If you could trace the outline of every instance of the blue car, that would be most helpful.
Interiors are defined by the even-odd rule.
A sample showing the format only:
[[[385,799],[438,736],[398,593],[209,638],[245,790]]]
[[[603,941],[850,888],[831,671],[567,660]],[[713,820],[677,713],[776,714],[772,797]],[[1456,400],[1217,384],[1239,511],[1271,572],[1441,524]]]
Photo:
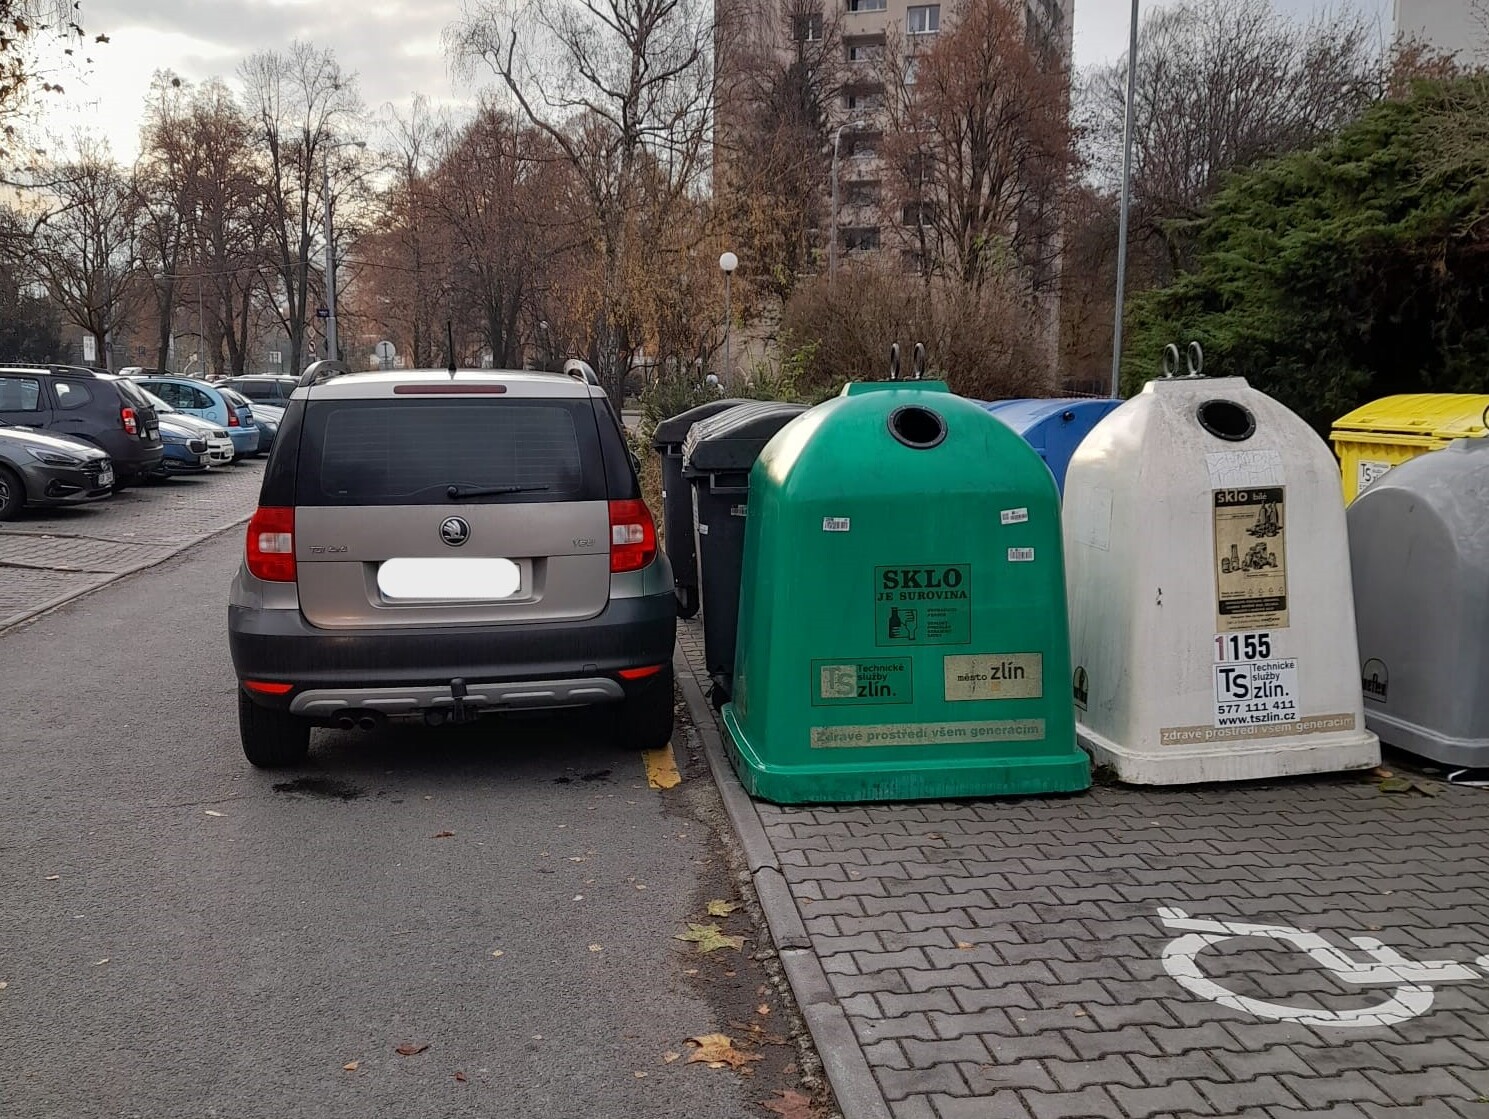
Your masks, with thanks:
[[[208,420],[228,431],[237,458],[254,455],[258,450],[260,434],[249,405],[232,402],[217,386],[189,377],[151,374],[132,376],[134,380],[181,412]]]
[[[202,432],[194,427],[172,419],[170,415],[163,415],[159,419],[160,432],[164,447],[164,455],[156,477],[185,473],[205,472],[210,466],[208,443]]]

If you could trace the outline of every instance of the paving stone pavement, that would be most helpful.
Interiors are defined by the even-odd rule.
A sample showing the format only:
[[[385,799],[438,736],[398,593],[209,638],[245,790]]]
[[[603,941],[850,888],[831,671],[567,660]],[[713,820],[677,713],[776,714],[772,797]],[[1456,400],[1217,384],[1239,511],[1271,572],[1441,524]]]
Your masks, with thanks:
[[[1355,1119],[1489,1117],[1489,791],[1422,781],[1436,795],[1384,793],[1367,774],[1173,790],[1104,786],[1070,797],[799,808],[756,805],[810,939],[896,1119],[1187,1119],[1200,1116]],[[1320,953],[1271,936],[1185,929],[1185,920],[1290,928],[1325,938]],[[701,624],[681,625],[679,637],[696,671],[701,665]],[[1372,947],[1384,961],[1346,981],[1330,948],[1363,966]],[[1195,994],[1164,967],[1166,946],[1176,972],[1192,971]],[[1361,1016],[1354,1025],[1322,1024],[1353,1009]],[[1411,964],[1425,962],[1442,963],[1426,980]]]
[[[83,506],[25,511],[19,519],[0,524],[0,629],[11,626],[45,604],[103,586],[119,575],[164,560],[195,543],[247,519],[256,504],[262,473],[262,460],[250,460],[202,474],[176,477],[157,484],[134,487],[103,502]]]

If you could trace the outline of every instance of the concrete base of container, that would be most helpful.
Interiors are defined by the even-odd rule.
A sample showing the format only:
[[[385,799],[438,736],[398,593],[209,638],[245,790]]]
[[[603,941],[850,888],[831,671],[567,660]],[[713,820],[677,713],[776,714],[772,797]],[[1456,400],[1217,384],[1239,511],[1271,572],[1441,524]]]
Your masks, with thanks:
[[[753,796],[781,805],[1003,797],[1080,792],[1090,787],[1090,761],[1072,741],[1068,754],[1025,756],[1009,756],[1009,743],[988,743],[988,758],[913,758],[891,761],[833,763],[832,750],[823,750],[821,763],[790,766],[766,763],[739,728],[732,703],[721,711],[727,734],[724,741],[732,765],[745,789]]]
[[[1366,725],[1386,744],[1447,766],[1475,769],[1489,768],[1489,738],[1465,738],[1453,737],[1390,715],[1377,712],[1367,712]]]
[[[1138,785],[1177,785],[1264,779],[1370,768],[1380,765],[1380,739],[1368,730],[1276,737],[1249,742],[1235,739],[1201,745],[1171,746],[1142,750],[1117,743],[1077,722],[1077,739],[1098,766],[1110,766],[1119,782]]]

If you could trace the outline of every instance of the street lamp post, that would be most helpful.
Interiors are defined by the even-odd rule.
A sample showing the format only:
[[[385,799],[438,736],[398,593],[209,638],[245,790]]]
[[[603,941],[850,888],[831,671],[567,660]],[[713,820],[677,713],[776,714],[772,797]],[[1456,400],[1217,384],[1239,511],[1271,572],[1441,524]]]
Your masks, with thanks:
[[[1114,330],[1111,381],[1111,397],[1120,397],[1120,375],[1125,297],[1125,276],[1127,259],[1132,169],[1132,154],[1135,126],[1135,94],[1138,46],[1139,0],[1132,0],[1130,19],[1128,65],[1124,130],[1123,174],[1121,192],[1116,287],[1114,310]]]
[[[329,162],[332,151],[339,147],[350,146],[365,150],[367,141],[354,140],[341,143],[333,141],[328,142],[323,167],[324,220],[326,233],[325,262],[327,313],[326,324],[327,357],[335,361],[339,356],[339,345],[337,323],[337,304],[335,258],[335,244],[329,172]]]
[[[738,265],[738,256],[730,251],[726,251],[719,257],[719,266],[724,276],[725,302],[725,321],[723,375],[721,380],[727,385],[732,383],[731,352],[732,311],[731,304],[731,277]]]

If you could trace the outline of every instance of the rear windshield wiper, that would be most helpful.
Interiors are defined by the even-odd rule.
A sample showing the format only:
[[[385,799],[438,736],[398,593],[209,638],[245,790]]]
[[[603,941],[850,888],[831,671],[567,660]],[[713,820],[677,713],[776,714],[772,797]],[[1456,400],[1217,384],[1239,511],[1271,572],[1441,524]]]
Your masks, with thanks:
[[[518,493],[547,491],[551,487],[544,485],[518,485],[483,487],[450,485],[446,492],[448,498],[452,500],[475,497],[504,495]]]

